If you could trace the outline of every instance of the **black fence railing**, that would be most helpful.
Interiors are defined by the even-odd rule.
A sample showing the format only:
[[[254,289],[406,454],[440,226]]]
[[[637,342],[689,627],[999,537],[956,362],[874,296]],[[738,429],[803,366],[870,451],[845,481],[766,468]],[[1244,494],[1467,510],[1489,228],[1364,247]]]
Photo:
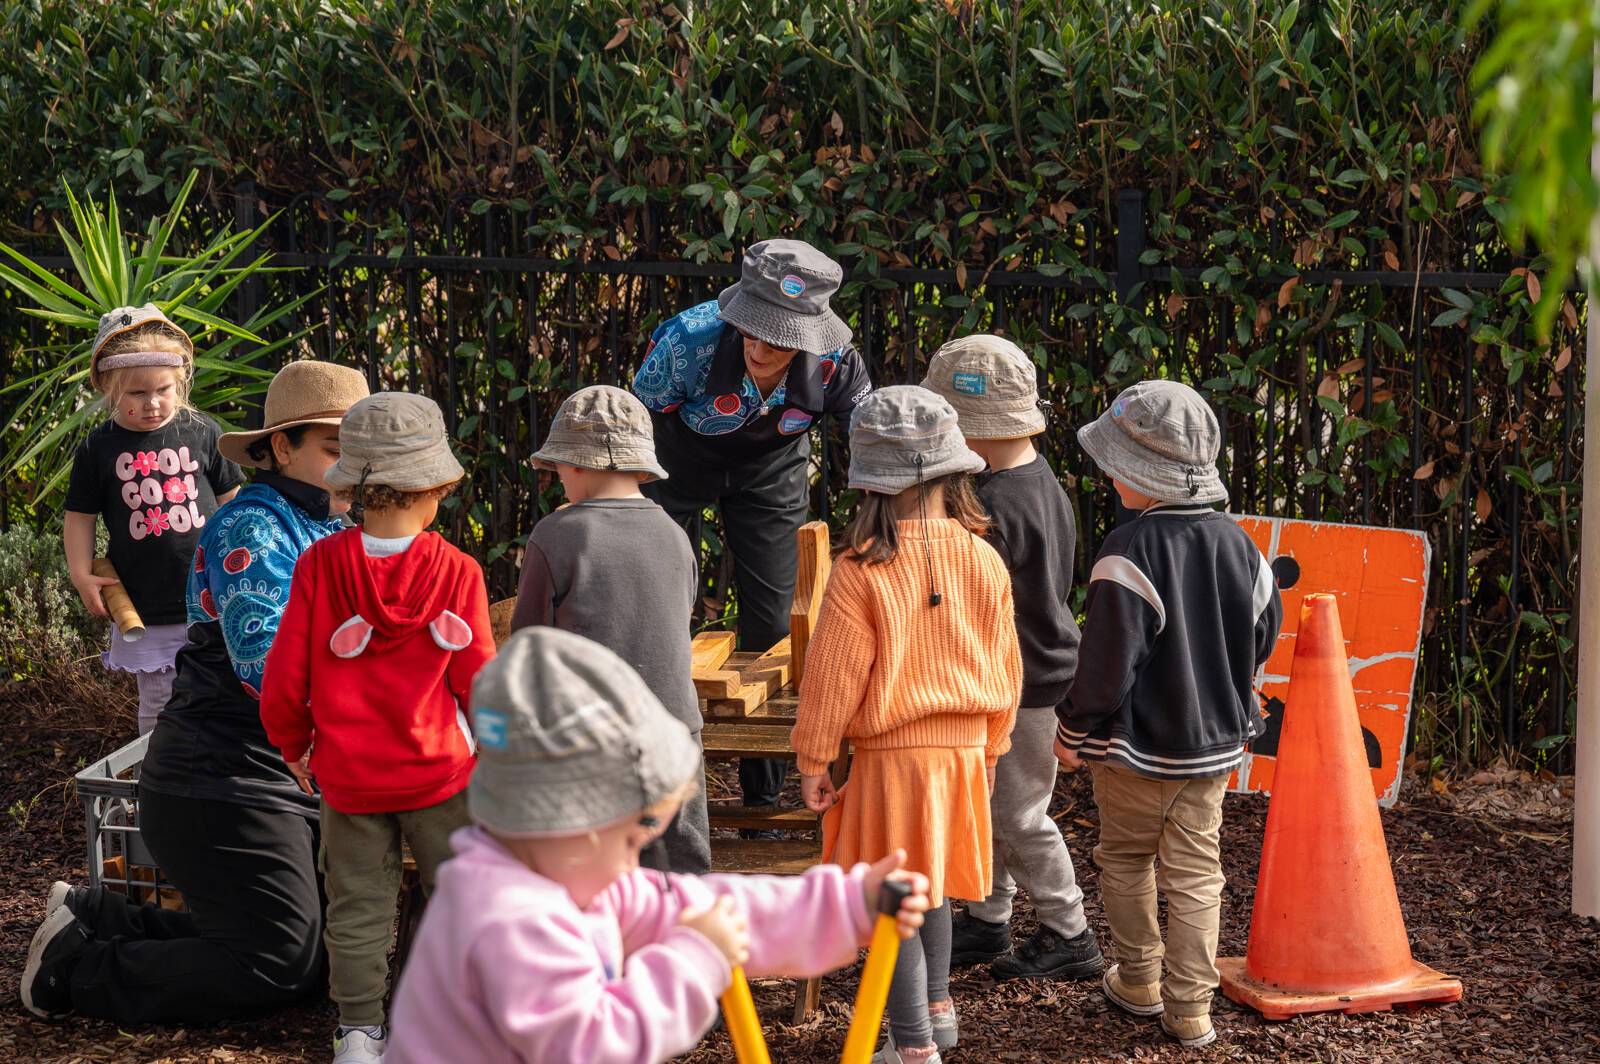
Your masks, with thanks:
[[[1214,297],[1201,265],[1151,263],[1143,195],[1131,190],[1118,196],[1114,221],[1086,217],[1074,235],[1079,261],[1014,269],[917,268],[844,255],[852,282],[837,302],[877,383],[916,382],[938,343],[967,331],[1001,331],[1034,352],[1054,415],[1043,446],[1079,508],[1084,561],[1116,520],[1113,497],[1074,442],[1073,430],[1103,409],[1109,392],[1145,374],[1179,377],[1205,390],[1219,411],[1226,441],[1222,464],[1233,511],[1425,529],[1435,548],[1418,691],[1434,726],[1452,734],[1455,750],[1477,758],[1498,749],[1547,750],[1560,768],[1571,727],[1574,624],[1568,602],[1578,513],[1577,360],[1548,359],[1520,377],[1508,374],[1470,329],[1426,327],[1440,298],[1505,289],[1515,264],[1469,258],[1456,270],[1298,270],[1302,290],[1318,290],[1319,327],[1296,333],[1282,313],[1243,320],[1238,299]],[[451,534],[483,559],[494,595],[515,590],[518,543],[557,500],[529,463],[561,397],[588,383],[628,384],[655,325],[684,307],[711,298],[737,275],[734,265],[664,260],[660,227],[648,218],[582,260],[542,255],[521,215],[479,203],[357,211],[308,193],[276,207],[242,185],[224,222],[250,227],[277,208],[267,241],[278,268],[237,293],[240,319],[269,298],[315,293],[295,324],[311,330],[299,353],[362,367],[373,386],[420,390],[440,401],[472,481],[446,514]],[[848,515],[843,425],[822,423],[814,439],[813,511],[838,522]],[[12,321],[2,368],[9,383],[20,371],[19,346],[49,339]],[[714,529],[706,539],[713,607],[725,603],[725,560]],[[1270,303],[1287,272],[1235,282]],[[1571,326],[1554,344],[1582,348]]]

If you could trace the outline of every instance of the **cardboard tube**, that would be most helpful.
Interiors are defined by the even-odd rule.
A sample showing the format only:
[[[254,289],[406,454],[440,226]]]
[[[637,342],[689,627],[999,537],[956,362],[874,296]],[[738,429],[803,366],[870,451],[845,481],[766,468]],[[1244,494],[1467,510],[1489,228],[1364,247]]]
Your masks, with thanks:
[[[770,1058],[745,974],[742,967],[733,967],[731,984],[721,997],[722,1008],[738,1064],[770,1064]]]
[[[903,881],[885,880],[880,890],[878,914],[859,984],[852,1017],[840,1064],[869,1064],[874,1051],[900,945],[896,917],[911,888]]]
[[[111,617],[126,642],[136,642],[145,635],[145,626],[124,587],[120,583],[104,586],[101,590],[102,598]],[[91,572],[94,576],[121,580],[108,559],[98,558],[92,562]]]

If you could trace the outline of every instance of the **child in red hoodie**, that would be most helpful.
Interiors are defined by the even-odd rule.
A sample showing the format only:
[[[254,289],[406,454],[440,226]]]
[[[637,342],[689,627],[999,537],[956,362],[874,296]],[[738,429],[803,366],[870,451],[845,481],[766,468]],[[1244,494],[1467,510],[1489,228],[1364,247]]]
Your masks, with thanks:
[[[341,422],[341,457],[325,477],[330,487],[349,497],[361,527],[329,536],[303,553],[296,564],[292,591],[265,667],[260,711],[266,732],[308,794],[313,777],[321,791],[321,860],[328,899],[325,940],[329,955],[331,992],[340,1012],[334,1043],[336,1064],[363,1064],[381,1059],[386,1039],[383,1005],[404,838],[415,857],[425,891],[431,891],[437,868],[450,854],[448,835],[468,822],[465,791],[475,759],[466,715],[473,677],[494,654],[483,573],[476,562],[427,529],[464,472],[451,453],[439,407],[423,396],[381,392],[355,403]]]

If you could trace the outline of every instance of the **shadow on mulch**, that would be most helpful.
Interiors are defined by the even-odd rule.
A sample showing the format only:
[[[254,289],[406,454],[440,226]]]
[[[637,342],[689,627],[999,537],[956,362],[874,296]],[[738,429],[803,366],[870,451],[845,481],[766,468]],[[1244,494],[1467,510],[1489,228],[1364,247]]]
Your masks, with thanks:
[[[1157,1026],[1110,1012],[1093,984],[996,985],[977,969],[957,973],[953,986],[962,1024],[962,1047],[945,1057],[952,1064],[1022,1061],[1600,1061],[1600,927],[1569,915],[1571,846],[1567,823],[1505,823],[1454,811],[1446,799],[1414,789],[1383,819],[1417,959],[1464,979],[1466,999],[1457,1005],[1361,1016],[1325,1015],[1269,1024],[1218,996],[1215,1015],[1221,1038],[1208,1049],[1187,1052],[1163,1040]],[[0,802],[7,810],[0,836],[0,1060],[271,1064],[327,1060],[334,1013],[326,1001],[312,1001],[262,1020],[212,1028],[144,1028],[122,1031],[103,1021],[36,1021],[16,1002],[16,982],[51,881],[83,878],[84,846],[77,799],[63,780],[134,734],[131,697],[117,685],[74,689],[66,706],[61,683],[0,690]],[[788,1026],[794,985],[780,980],[757,982],[755,994],[775,1062],[838,1060],[858,967],[824,980],[822,1010],[805,1026]],[[1225,891],[1221,951],[1235,956],[1243,951],[1267,805],[1261,797],[1230,797],[1224,828]],[[1061,780],[1053,810],[1071,848],[1097,934],[1106,939],[1091,851],[1096,817],[1085,774]],[[685,1060],[699,1064],[733,1060],[725,1034],[719,1031]],[[1018,911],[1018,935],[1033,930],[1025,900]]]

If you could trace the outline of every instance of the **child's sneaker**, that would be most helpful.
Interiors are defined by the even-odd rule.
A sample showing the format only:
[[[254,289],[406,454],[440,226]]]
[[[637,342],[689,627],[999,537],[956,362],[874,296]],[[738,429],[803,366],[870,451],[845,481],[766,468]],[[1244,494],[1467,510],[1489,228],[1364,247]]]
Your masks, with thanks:
[[[1066,939],[1050,928],[1042,926],[1013,952],[997,960],[989,969],[996,982],[1017,978],[1040,979],[1087,979],[1099,974],[1104,967],[1104,959],[1092,930],[1088,929],[1070,939]]]
[[[56,907],[38,928],[31,942],[20,984],[20,994],[23,1005],[34,1015],[43,1018],[60,1018],[73,1012],[69,979],[73,967],[93,940],[93,933],[77,920],[65,904]]]
[[[931,1056],[903,1056],[899,1048],[895,1046],[892,1034],[886,1039],[885,1045],[873,1056],[870,1064],[942,1064],[942,1058],[936,1043]]]
[[[973,916],[964,910],[953,915],[952,921],[951,966],[959,967],[991,962],[1007,953],[1012,948],[1009,923],[992,923]]]
[[[386,1032],[383,1026],[349,1027],[339,1026],[335,1032],[333,1064],[380,1064],[386,1047]]]
[[[959,1020],[952,1000],[949,1008],[938,1011],[930,1009],[930,1020],[932,1027],[934,1045],[941,1053],[953,1050],[959,1043]]]
[[[1102,988],[1105,995],[1114,1005],[1135,1016],[1148,1017],[1162,1015],[1164,1011],[1159,982],[1141,985],[1124,982],[1120,975],[1120,965],[1112,965],[1105,973],[1102,979]]]
[[[1194,1017],[1178,1017],[1165,1012],[1160,1021],[1163,1032],[1185,1048],[1197,1048],[1210,1044],[1216,1040],[1217,1035],[1209,1015]]]

